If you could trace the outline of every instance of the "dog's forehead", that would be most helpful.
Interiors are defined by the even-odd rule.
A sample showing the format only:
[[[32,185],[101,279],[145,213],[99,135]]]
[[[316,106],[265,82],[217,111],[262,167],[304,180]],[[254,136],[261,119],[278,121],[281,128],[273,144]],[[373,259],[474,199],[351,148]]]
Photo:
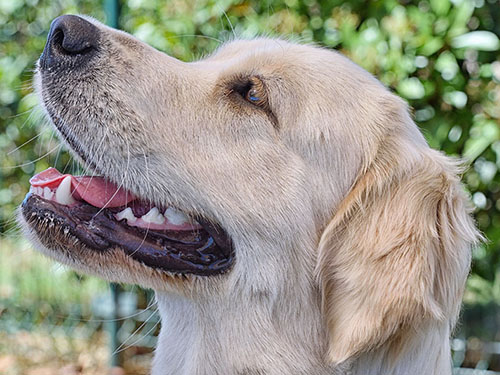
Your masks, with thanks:
[[[297,82],[298,86],[305,87],[314,82],[317,89],[324,89],[331,85],[348,86],[358,86],[362,84],[378,91],[384,87],[368,72],[337,51],[310,44],[302,44],[290,42],[282,39],[259,38],[251,40],[234,40],[219,47],[212,55],[191,64],[198,67],[210,76],[214,72],[216,77],[236,75],[241,74],[269,76],[286,79],[282,83]]]
[[[302,60],[301,56],[307,53],[313,47],[294,44],[278,39],[271,39],[261,38],[253,40],[234,40],[225,44],[220,47],[212,54],[204,59],[194,63],[213,68],[235,71],[243,71],[247,70],[254,71],[262,70],[273,71],[289,68],[293,65],[300,64]]]
[[[292,44],[280,39],[259,38],[257,39],[249,40],[239,39],[230,41],[225,43],[214,52],[209,58],[212,60],[226,59],[241,56],[242,54],[247,55],[252,55],[270,53],[275,53],[280,49],[282,53],[291,48]]]

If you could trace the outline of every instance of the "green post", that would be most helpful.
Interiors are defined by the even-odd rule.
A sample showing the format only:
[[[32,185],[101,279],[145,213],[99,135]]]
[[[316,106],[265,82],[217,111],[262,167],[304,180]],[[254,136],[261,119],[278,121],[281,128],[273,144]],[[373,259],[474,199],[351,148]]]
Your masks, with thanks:
[[[120,327],[121,323],[119,312],[119,304],[120,286],[114,282],[110,284],[111,293],[112,313],[110,317],[109,325],[110,343],[110,348],[111,356],[110,361],[111,367],[121,367],[121,355],[118,351],[120,347],[120,343],[118,339],[118,331]]]
[[[120,344],[118,338],[118,331],[121,324],[119,313],[119,306],[120,286],[114,282],[110,284],[113,308],[113,312],[109,322],[110,346],[111,357],[110,361],[111,367],[121,367],[121,354],[116,352],[119,350]],[[120,4],[119,0],[104,0],[104,8],[106,16],[106,21],[108,25],[114,28],[119,28]]]
[[[104,0],[104,8],[106,15],[106,21],[108,25],[114,28],[119,28],[119,21],[120,11],[121,9],[119,0]]]

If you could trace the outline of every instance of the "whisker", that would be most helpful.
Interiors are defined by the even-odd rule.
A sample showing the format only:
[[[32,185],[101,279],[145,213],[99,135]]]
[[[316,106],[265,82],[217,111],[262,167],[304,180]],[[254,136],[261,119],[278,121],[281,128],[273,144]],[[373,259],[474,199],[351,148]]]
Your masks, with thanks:
[[[22,237],[22,233],[19,226],[15,225],[18,222],[14,214],[14,217],[7,219],[0,223],[2,226],[7,227],[14,225],[0,235],[0,238],[4,237],[7,238],[20,238]]]
[[[99,155],[100,148],[101,148],[103,144],[106,137],[102,137],[97,148],[94,153],[95,155]],[[87,192],[89,187],[90,187],[90,184],[95,176],[96,175],[96,171],[92,171],[90,179],[90,183],[88,184],[87,185],[85,189],[85,194]],[[97,164],[99,164],[99,162],[102,158],[102,155],[101,155],[99,160],[98,160]],[[79,181],[75,189],[80,185],[80,183]]]
[[[52,142],[54,138],[54,133],[52,132],[50,136],[50,138],[48,142],[47,141],[47,145],[50,145]],[[58,143],[59,147],[61,147],[61,143]],[[50,160],[50,155],[49,157],[49,162]],[[40,152],[42,151],[41,149]]]
[[[99,210],[93,217],[92,219],[94,218],[103,211],[105,206],[106,208],[107,204],[109,204],[118,193],[120,189],[124,186],[124,183],[128,176],[129,165],[130,161],[130,155],[129,144],[127,141],[127,162],[125,172],[122,177],[122,179],[116,190],[113,194],[103,206]]]
[[[74,159],[73,158],[69,158],[64,167],[62,171],[61,172],[62,174],[66,174],[65,173],[68,168],[70,163],[74,163]]]
[[[112,319],[90,319],[72,318],[74,317],[58,314],[54,314],[55,317],[61,318],[67,320],[73,321],[88,322],[102,323],[111,322],[122,321],[131,318],[135,317],[149,311],[151,309],[158,303],[154,300],[150,302],[146,308],[129,315],[118,318]],[[158,310],[157,308],[155,311],[150,314],[154,315]]]
[[[141,323],[138,328],[136,328],[134,332],[125,340],[118,346],[113,353],[114,354],[118,353],[125,345],[128,342],[150,321],[153,316],[157,316],[156,315],[158,311],[158,307],[155,311],[153,311],[145,321]],[[132,347],[135,344],[131,344]],[[142,338],[145,337],[144,335]]]
[[[8,156],[20,149],[26,145],[30,143],[39,137],[47,131],[49,130],[48,128],[44,130],[31,138],[27,141],[24,142],[24,143],[10,151],[6,154]]]
[[[6,170],[23,167],[34,163],[44,158],[49,155],[53,152],[58,148],[62,146],[63,145],[59,144],[58,145],[43,155],[34,160],[33,160],[29,162],[13,166],[3,167],[1,167],[1,169]]]
[[[216,3],[217,5],[223,13],[225,17],[228,22],[231,29],[233,35],[236,40],[237,36],[234,28],[225,10],[219,5],[221,4]]]
[[[57,167],[57,163],[59,159],[59,157],[61,153],[62,149],[62,148],[63,147],[59,148],[58,152],[57,152],[55,160],[53,164],[55,169],[56,165]]]
[[[142,239],[140,244],[137,247],[132,253],[128,254],[129,257],[131,257],[142,248],[142,246],[145,242],[146,239],[149,232],[149,226],[146,230],[144,235]]]
[[[7,119],[13,119],[24,116],[25,115],[28,113],[32,112],[34,109],[33,107],[21,112],[19,112],[17,113],[7,117]]]
[[[52,314],[52,317],[69,321],[76,321],[84,323],[105,323],[110,322],[123,321],[140,315],[149,311],[157,305],[157,300],[151,300],[146,308],[128,315],[121,317],[113,319],[85,319],[69,316],[65,314]],[[15,309],[21,312],[28,311],[23,305],[15,303],[9,303],[9,309]],[[54,266],[57,267],[56,270],[63,268],[61,264],[54,263]],[[158,306],[151,314],[149,318],[157,313],[159,309],[158,310]]]
[[[164,38],[168,40],[173,39],[179,39],[183,37],[193,37],[202,38],[215,41],[219,43],[223,43],[223,40],[217,38],[212,36],[203,35],[191,34],[184,34],[180,35],[177,35]]]
[[[113,352],[113,354],[117,354],[135,345],[143,339],[151,334],[156,328],[160,323],[160,320],[158,320],[148,332],[144,335],[126,347],[119,349],[118,349]],[[158,309],[154,312],[156,313],[158,310]]]
[[[134,255],[136,252],[140,250],[146,239],[149,232],[149,226],[146,230],[141,242],[134,251],[130,254],[128,255],[130,256]],[[145,163],[146,177],[146,181],[149,181],[149,169],[147,161],[147,158],[144,152],[143,152]],[[127,142],[128,159],[129,160],[130,151],[129,150],[129,143]],[[127,171],[128,173],[128,168],[129,166],[127,162]],[[150,204],[152,204],[151,201]]]

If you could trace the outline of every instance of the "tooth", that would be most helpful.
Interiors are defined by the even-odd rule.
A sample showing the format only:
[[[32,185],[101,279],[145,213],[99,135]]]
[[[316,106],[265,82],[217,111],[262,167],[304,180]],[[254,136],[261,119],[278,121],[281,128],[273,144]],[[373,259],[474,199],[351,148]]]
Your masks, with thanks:
[[[162,224],[165,222],[165,218],[159,211],[157,207],[153,207],[149,212],[141,217],[141,218],[144,222],[158,224]]]
[[[129,207],[127,207],[127,208],[119,212],[115,215],[115,218],[119,221],[126,219],[128,224],[134,223],[137,219],[134,215],[132,209]]]
[[[169,222],[170,223],[176,225],[181,225],[187,222],[189,222],[189,218],[182,212],[172,207],[169,207],[165,212],[165,216]]]
[[[46,200],[51,200],[53,198],[54,194],[54,192],[48,187],[44,187],[43,190],[43,198],[48,199]]]
[[[72,197],[71,192],[71,184],[72,180],[71,176],[66,176],[62,181],[58,187],[55,193],[55,201],[60,204],[65,205],[69,205],[74,203],[77,201]]]

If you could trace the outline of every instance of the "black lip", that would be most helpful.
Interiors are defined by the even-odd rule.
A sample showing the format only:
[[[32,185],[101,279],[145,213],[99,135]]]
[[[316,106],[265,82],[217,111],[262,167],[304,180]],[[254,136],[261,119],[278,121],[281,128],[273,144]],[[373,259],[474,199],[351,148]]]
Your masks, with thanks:
[[[132,258],[150,267],[157,268],[173,273],[192,274],[206,276],[224,273],[229,269],[233,262],[233,247],[230,239],[221,228],[203,219],[199,221],[204,228],[196,232],[188,231],[155,231],[129,226],[122,221],[118,222],[114,217],[112,212],[106,209],[100,209],[83,202],[70,206],[61,205],[33,194],[29,192],[22,204],[22,213],[27,221],[38,233],[42,240],[44,236],[55,235],[61,236],[61,242],[68,241],[68,247],[73,246],[62,233],[71,235],[77,238],[90,249],[103,252],[111,248],[119,247]],[[50,219],[58,228],[55,234],[46,232],[43,228],[42,221]]]

